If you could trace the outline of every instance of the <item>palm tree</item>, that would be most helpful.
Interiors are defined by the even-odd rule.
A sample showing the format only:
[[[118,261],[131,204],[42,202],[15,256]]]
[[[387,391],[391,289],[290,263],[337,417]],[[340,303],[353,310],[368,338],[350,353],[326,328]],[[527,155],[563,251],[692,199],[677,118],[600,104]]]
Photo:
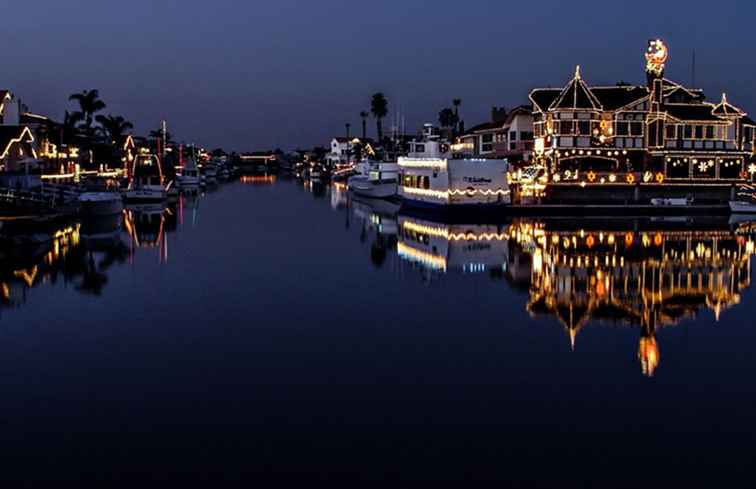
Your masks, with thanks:
[[[106,134],[113,143],[119,143],[123,136],[134,127],[132,123],[119,116],[107,115],[109,116],[97,115],[96,120],[102,127]]]
[[[63,142],[67,144],[73,141],[77,137],[78,133],[77,125],[81,122],[83,118],[83,114],[79,112],[70,113],[66,110],[62,129],[62,136]]]
[[[149,136],[150,138],[161,139],[162,141],[163,135],[163,131],[159,128],[160,129],[150,131]],[[165,133],[165,137],[166,143],[171,142],[172,140],[172,136],[170,132],[166,131]]]
[[[360,111],[360,116],[362,120],[362,138],[364,141],[367,137],[366,133],[367,133],[366,125],[367,123],[367,118],[368,118],[370,114],[366,111]]]
[[[376,119],[378,140],[379,144],[383,139],[382,119],[388,115],[388,102],[383,93],[379,92],[373,95],[371,103],[371,113]]]
[[[96,88],[92,90],[84,90],[83,92],[73,94],[69,97],[69,101],[75,101],[79,103],[81,117],[84,121],[84,126],[87,132],[91,133],[95,113],[96,113],[106,108],[106,104],[99,98],[99,92]]]
[[[445,108],[439,112],[439,122],[442,127],[446,128],[450,128],[456,126],[457,119],[454,111],[450,108]]]
[[[350,133],[351,125],[350,123],[346,123],[345,125],[346,131],[346,138],[349,139],[350,139],[351,135]]]
[[[459,114],[459,108],[462,102],[462,100],[458,98],[454,98],[453,101],[454,110],[456,121],[454,129],[458,133],[460,129],[459,126],[460,121]]]

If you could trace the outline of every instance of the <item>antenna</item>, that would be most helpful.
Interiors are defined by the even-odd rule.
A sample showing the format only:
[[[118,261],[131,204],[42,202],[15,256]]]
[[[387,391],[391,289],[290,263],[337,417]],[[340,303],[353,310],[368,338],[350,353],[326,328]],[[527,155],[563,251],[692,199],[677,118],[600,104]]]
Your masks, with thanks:
[[[691,84],[691,88],[696,88],[696,53],[695,49],[693,49],[692,56],[692,64],[691,68],[692,72]]]

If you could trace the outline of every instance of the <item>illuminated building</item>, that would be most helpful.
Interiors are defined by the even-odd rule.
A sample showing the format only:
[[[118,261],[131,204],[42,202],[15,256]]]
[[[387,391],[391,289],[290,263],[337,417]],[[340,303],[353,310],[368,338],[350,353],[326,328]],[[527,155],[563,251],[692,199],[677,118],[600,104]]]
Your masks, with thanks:
[[[589,86],[578,66],[572,79],[561,89],[536,89],[529,94],[533,103],[536,162],[548,184],[546,195],[554,200],[646,202],[655,197],[694,197],[698,203],[725,203],[731,199],[736,185],[753,178],[748,170],[755,161],[756,125],[743,111],[730,103],[724,94],[716,103],[707,102],[703,90],[685,87],[663,77],[669,52],[662,41],[652,40],[646,52],[647,85]]]

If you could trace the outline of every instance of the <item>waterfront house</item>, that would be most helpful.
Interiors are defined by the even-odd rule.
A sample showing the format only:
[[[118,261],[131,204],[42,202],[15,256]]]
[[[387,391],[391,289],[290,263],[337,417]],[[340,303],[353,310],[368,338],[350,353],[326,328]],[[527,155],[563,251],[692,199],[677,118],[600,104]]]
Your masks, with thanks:
[[[730,103],[724,94],[718,102],[708,102],[702,90],[688,87],[664,78],[664,65],[667,59],[667,48],[660,40],[650,41],[647,53],[647,84],[638,86],[621,83],[614,86],[591,86],[584,80],[579,67],[566,85],[560,89],[535,89],[530,95],[534,110],[535,147],[538,179],[522,182],[523,195],[542,193],[555,200],[615,201],[645,201],[657,197],[691,197],[700,202],[721,203],[731,199],[736,185],[752,179],[755,172],[754,155],[756,125],[741,109]]]
[[[533,121],[532,110],[529,105],[521,105],[508,112],[504,107],[493,107],[491,111],[491,121],[473,127],[459,138],[452,146],[452,152],[456,155],[463,157],[492,158],[496,159],[505,158],[514,163],[531,160],[533,148]]]
[[[333,168],[337,168],[341,166],[350,164],[354,159],[354,148],[360,144],[368,154],[375,154],[376,144],[372,139],[368,138],[365,139],[359,138],[334,137],[330,144],[330,151],[326,158],[328,164]]]

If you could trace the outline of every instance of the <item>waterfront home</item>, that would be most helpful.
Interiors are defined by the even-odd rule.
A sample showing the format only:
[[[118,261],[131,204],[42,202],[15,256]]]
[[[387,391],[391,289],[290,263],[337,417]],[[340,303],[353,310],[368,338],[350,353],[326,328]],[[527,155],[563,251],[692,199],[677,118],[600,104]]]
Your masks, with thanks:
[[[500,107],[493,107],[491,113],[491,121],[475,126],[458,138],[452,148],[453,153],[460,156],[467,157],[506,158],[512,163],[525,162],[531,160],[533,149],[533,124],[532,107],[528,105],[521,105],[510,111]]]
[[[669,52],[661,40],[650,41],[647,53],[647,85],[590,86],[583,77],[579,67],[566,85],[560,89],[536,89],[529,94],[533,105],[537,178],[519,182],[523,195],[541,194],[554,201],[617,202],[646,202],[654,198],[687,197],[701,203],[723,203],[733,198],[735,186],[753,178],[756,168],[754,156],[756,125],[741,109],[730,103],[724,94],[718,102],[708,102],[702,90],[683,86],[664,77],[664,68]]]
[[[327,163],[333,168],[338,168],[353,163],[356,158],[354,153],[355,147],[360,146],[369,154],[374,154],[377,147],[375,142],[369,138],[364,139],[360,138],[334,137],[330,144],[330,151],[326,157]]]

